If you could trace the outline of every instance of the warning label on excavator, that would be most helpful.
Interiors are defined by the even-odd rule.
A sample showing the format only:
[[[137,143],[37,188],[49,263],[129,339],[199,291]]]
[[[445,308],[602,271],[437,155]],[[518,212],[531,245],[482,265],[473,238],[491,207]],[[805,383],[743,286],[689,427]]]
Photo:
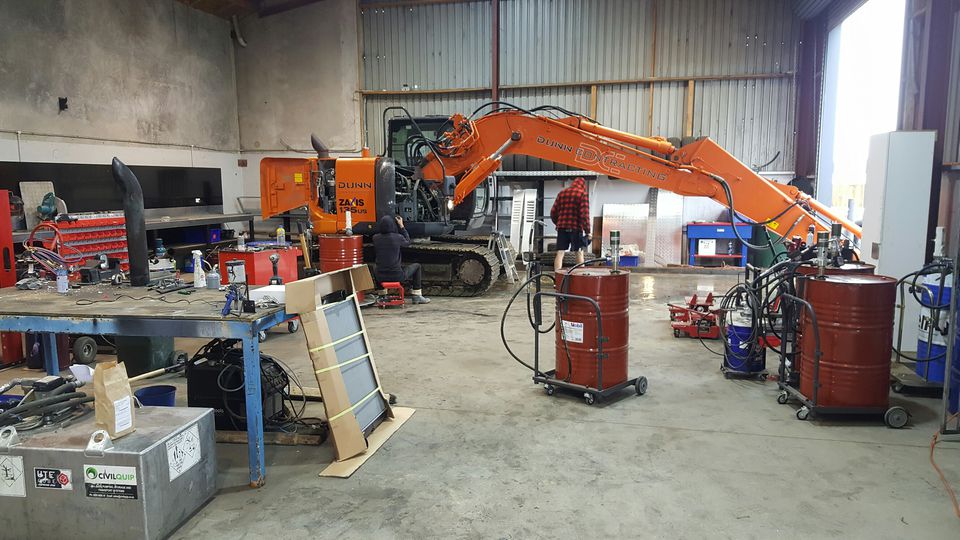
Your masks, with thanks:
[[[562,331],[564,340],[570,342],[579,343],[583,343],[583,322],[578,322],[562,320]]]
[[[304,180],[303,174],[299,172],[295,173],[294,174],[294,180],[295,184],[303,184]]]

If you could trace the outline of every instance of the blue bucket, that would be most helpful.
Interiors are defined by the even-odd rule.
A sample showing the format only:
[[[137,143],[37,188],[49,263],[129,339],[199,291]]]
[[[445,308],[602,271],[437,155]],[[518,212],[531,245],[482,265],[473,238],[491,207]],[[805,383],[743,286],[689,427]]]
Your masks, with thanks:
[[[757,353],[757,344],[750,341],[752,330],[751,326],[729,325],[727,329],[727,339],[729,348],[724,355],[724,366],[727,371],[748,374],[761,373],[765,368],[765,350],[761,349]]]
[[[8,395],[0,395],[0,410],[5,410],[17,406],[24,396]]]
[[[915,364],[915,373],[929,382],[938,383],[943,383],[945,370],[948,363],[946,357],[946,340],[935,331],[934,342],[928,343],[928,330],[932,322],[931,310],[925,306],[922,310],[916,356],[919,361]],[[925,305],[945,305],[951,303],[952,287],[949,282],[941,289],[940,284],[924,283],[928,289],[921,289],[921,297]],[[939,310],[940,319],[945,320],[948,316],[948,310]],[[935,360],[927,360],[932,357]]]
[[[137,389],[134,394],[143,406],[158,406],[171,407],[175,406],[176,387],[169,385],[157,385]]]

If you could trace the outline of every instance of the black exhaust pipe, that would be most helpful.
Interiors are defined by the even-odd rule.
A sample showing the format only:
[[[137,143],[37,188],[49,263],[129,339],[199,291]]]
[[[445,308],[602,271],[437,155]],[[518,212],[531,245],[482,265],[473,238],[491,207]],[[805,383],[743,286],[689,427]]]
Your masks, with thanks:
[[[140,184],[133,172],[115,156],[112,162],[112,171],[114,179],[121,190],[128,247],[130,285],[137,287],[146,287],[150,280],[143,196]]]
[[[319,158],[329,158],[330,156],[329,150],[326,146],[315,134],[311,134],[311,145],[316,152]]]

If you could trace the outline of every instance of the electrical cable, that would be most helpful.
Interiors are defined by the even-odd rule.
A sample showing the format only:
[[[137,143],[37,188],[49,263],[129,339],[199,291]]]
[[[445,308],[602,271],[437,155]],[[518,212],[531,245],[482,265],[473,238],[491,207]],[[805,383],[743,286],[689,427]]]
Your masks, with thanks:
[[[709,177],[721,185],[724,191],[727,201],[729,219],[735,236],[742,245],[752,250],[763,250],[768,248],[768,246],[761,246],[749,243],[746,239],[743,238],[738,229],[733,197],[731,189],[728,183],[720,176],[713,174],[707,173]],[[765,225],[770,223],[783,215],[794,206],[799,203],[795,201],[775,217],[763,222],[755,223]]]
[[[304,416],[308,400],[301,381],[289,366],[272,356],[260,353],[260,376],[263,382],[263,390],[266,395],[278,394],[281,399],[281,407],[279,412],[273,416],[264,418],[264,425],[273,429],[286,432],[296,432],[299,427],[306,427],[320,430],[321,436],[324,440],[328,432],[326,423],[322,419]],[[245,422],[247,417],[233,410],[230,404],[230,395],[244,390],[243,350],[240,346],[240,340],[232,339],[214,339],[202,346],[188,362],[188,366],[204,361],[211,365],[223,365],[216,378],[216,384],[221,392],[224,410],[235,428],[241,429],[239,422]],[[300,400],[294,399],[289,390],[291,383],[300,390]]]
[[[940,442],[939,438],[940,434],[938,430],[932,437],[930,445],[929,459],[932,466],[938,475],[951,501],[955,515],[960,519],[960,504],[956,493],[950,484],[942,470],[936,462],[934,456],[936,445]],[[960,417],[960,413],[955,413],[946,420],[947,424]]]

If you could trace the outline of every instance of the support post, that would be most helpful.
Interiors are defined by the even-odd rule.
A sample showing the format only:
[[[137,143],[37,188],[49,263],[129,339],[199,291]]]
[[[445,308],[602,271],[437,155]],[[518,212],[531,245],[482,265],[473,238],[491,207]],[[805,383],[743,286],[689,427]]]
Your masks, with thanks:
[[[258,334],[256,325],[250,325],[250,335],[243,337],[243,349],[245,400],[246,405],[245,414],[247,421],[249,476],[249,487],[257,488],[263,486],[265,479],[265,468],[261,380],[260,373],[260,356]]]
[[[48,375],[59,375],[59,360],[57,344],[57,334],[49,332],[42,332],[40,336],[42,350],[45,370]]]
[[[499,44],[500,40],[499,27],[499,0],[491,0],[492,35],[491,54],[491,65],[492,69],[491,76],[491,95],[492,101],[499,101],[499,88],[500,84],[499,77]]]

